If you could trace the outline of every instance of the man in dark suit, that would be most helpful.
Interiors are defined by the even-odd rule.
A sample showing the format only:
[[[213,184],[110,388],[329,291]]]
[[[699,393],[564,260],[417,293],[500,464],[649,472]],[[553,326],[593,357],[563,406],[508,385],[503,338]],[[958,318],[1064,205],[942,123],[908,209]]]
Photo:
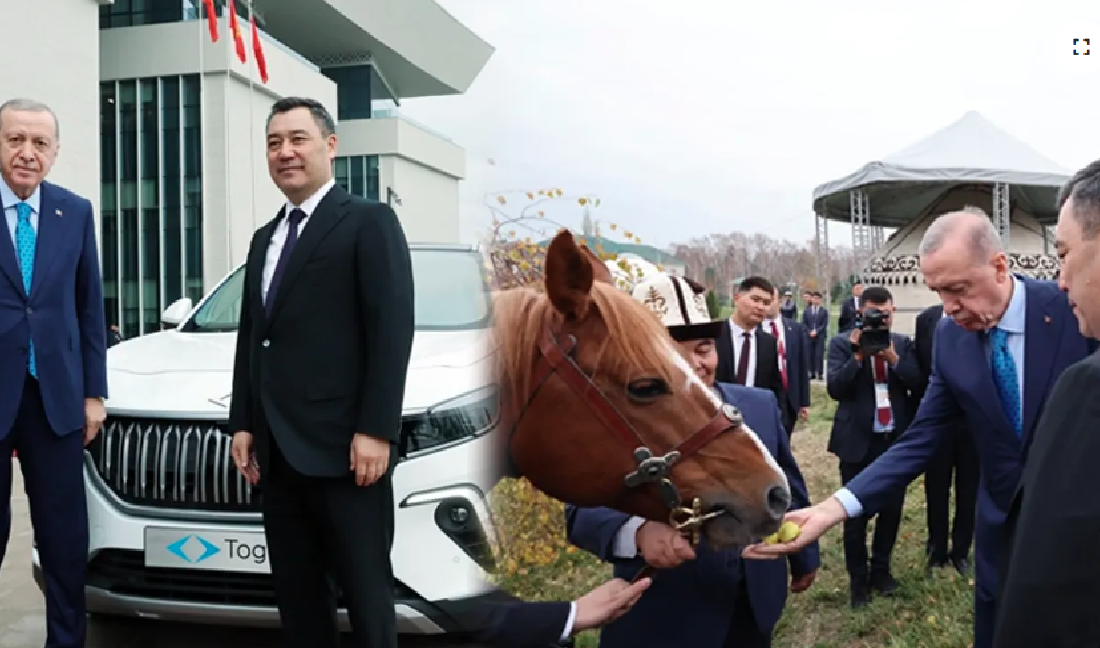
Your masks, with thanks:
[[[1055,385],[1034,434],[1031,450],[1008,516],[1008,543],[994,648],[1071,648],[1100,645],[1100,625],[1097,621],[1097,610],[1100,606],[1100,565],[1096,540],[1100,535],[1100,435],[1096,434],[1100,413],[1100,356],[1095,354],[1067,369]],[[1062,261],[1058,284],[1074,307],[1080,333],[1094,339],[1100,331],[1100,159],[1079,171],[1064,187],[1060,196],[1061,210],[1056,231],[1056,249]]]
[[[807,420],[811,403],[810,394],[808,365],[809,341],[804,328],[799,323],[780,315],[780,303],[777,290],[769,307],[766,318],[762,323],[762,328],[776,339],[777,343],[781,375],[787,398],[781,405],[786,429],[788,436],[792,434],[798,419]]]
[[[734,297],[734,311],[724,323],[721,334],[717,340],[718,365],[716,381],[767,389],[774,393],[778,403],[784,403],[788,400],[781,373],[776,339],[759,328],[771,305],[775,291],[773,285],[761,276],[749,276],[742,281]],[[784,425],[789,422],[784,410]]]
[[[282,629],[291,648],[336,648],[338,640],[331,578],[335,579],[345,599],[357,648],[397,648],[391,551],[394,529],[392,472],[396,462],[406,375],[414,331],[413,279],[408,245],[397,217],[388,206],[354,197],[333,184],[332,162],[336,155],[335,122],[321,104],[311,99],[287,98],[275,102],[268,119],[266,139],[270,176],[288,199],[285,207],[253,236],[247,258],[230,409],[234,461],[252,483],[262,478],[264,524]]]
[[[970,548],[973,540],[979,478],[979,462],[972,435],[961,427],[948,435],[925,473],[924,489],[926,494],[928,535],[927,542],[928,568],[945,567],[949,562],[961,575],[968,576],[970,571],[969,558]],[[931,379],[934,333],[939,322],[944,317],[943,306],[939,304],[926,309],[917,316],[915,342],[917,359],[921,370],[921,383],[915,394],[915,404],[919,404]],[[951,485],[953,474],[956,492],[953,524],[949,525],[949,506]],[[948,544],[949,535],[951,539],[950,550]]]
[[[961,424],[973,435],[981,464],[975,543],[975,648],[991,648],[1005,541],[1005,518],[1019,480],[1036,423],[1055,381],[1067,367],[1087,356],[1096,345],[1079,333],[1069,302],[1055,284],[1013,275],[997,232],[988,216],[975,206],[941,216],[928,228],[920,246],[920,261],[926,285],[941,296],[947,316],[936,327],[930,385],[906,434],[876,461],[832,497],[808,509],[787,514],[803,531],[792,543],[747,548],[746,555],[761,558],[776,557],[799,549],[844,519],[877,512],[927,468],[941,444]]]
[[[838,332],[844,332],[849,330],[854,326],[857,316],[861,311],[864,286],[861,281],[856,281],[851,288],[852,296],[846,299],[842,302],[840,314],[838,320]]]
[[[95,438],[105,418],[104,399],[107,395],[106,361],[106,328],[93,208],[88,200],[44,180],[56,159],[60,142],[57,118],[45,104],[19,98],[0,105],[0,322],[0,504],[8,513],[0,517],[0,563],[10,534],[10,502],[12,482],[12,453],[17,451],[45,582],[47,648],[83,648],[86,636],[86,609],[84,596],[89,540],[83,472],[84,446]]]
[[[803,312],[802,323],[807,332],[809,343],[810,357],[809,374],[812,379],[822,379],[824,372],[824,364],[825,348],[828,334],[829,314],[828,309],[822,305],[823,298],[820,292],[816,291],[811,293],[810,301],[805,307]]]
[[[794,321],[798,321],[798,308],[793,298],[792,292],[788,290],[784,293],[782,303],[779,308],[782,317]]]

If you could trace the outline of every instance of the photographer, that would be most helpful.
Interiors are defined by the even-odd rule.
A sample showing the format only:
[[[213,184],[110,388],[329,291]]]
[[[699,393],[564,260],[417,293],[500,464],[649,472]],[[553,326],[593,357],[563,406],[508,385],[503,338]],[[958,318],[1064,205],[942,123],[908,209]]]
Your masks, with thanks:
[[[911,392],[921,387],[921,375],[912,341],[906,336],[889,331],[894,308],[891,293],[885,287],[873,286],[863,292],[854,326],[831,339],[828,350],[827,391],[838,404],[827,450],[839,458],[842,484],[846,484],[886,450],[893,441],[905,431],[914,413]],[[866,540],[868,517],[857,517],[846,520],[843,527],[843,544],[846,566],[851,582],[851,604],[854,609],[866,605],[874,592],[885,595],[893,593],[899,587],[890,570],[891,555],[898,533],[905,492],[900,491],[895,501],[878,512],[869,561]]]

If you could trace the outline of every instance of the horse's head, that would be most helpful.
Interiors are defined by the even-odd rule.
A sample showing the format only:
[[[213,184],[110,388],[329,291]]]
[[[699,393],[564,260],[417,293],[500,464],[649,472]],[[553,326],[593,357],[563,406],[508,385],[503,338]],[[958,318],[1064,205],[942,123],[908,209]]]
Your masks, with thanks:
[[[786,478],[754,433],[696,375],[674,347],[665,327],[641,304],[612,285],[610,271],[585,247],[576,245],[569,231],[562,231],[551,242],[544,262],[545,294],[523,287],[499,293],[494,308],[494,334],[497,342],[498,380],[502,401],[502,443],[511,474],[526,477],[533,485],[554,498],[581,506],[605,506],[666,523],[671,509],[699,498],[706,513],[715,513],[702,529],[712,547],[740,546],[777,529],[791,499]],[[675,449],[679,453],[666,462],[660,459]],[[655,458],[644,462],[648,450]]]

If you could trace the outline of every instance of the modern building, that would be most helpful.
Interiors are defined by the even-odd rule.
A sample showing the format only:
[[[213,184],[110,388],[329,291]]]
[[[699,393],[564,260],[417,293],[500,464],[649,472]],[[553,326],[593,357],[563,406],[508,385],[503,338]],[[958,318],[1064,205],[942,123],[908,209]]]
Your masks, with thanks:
[[[21,25],[50,24],[50,34],[31,57],[7,57],[0,65],[0,83],[5,97],[24,96],[47,102],[59,116],[62,150],[50,180],[76,191],[98,205],[107,317],[128,337],[160,329],[160,311],[182,296],[195,300],[244,259],[253,231],[275,215],[283,200],[267,174],[263,129],[270,105],[281,96],[302,95],[319,99],[338,119],[339,155],[335,167],[337,182],[353,193],[393,204],[412,242],[454,242],[459,238],[458,184],[465,174],[465,152],[450,140],[399,114],[402,99],[462,94],[469,88],[492,54],[493,48],[431,0],[253,0],[270,80],[262,84],[255,64],[246,1],[234,0],[248,61],[237,59],[224,0],[217,0],[219,41],[211,42],[202,0],[38,0],[18,5]]]

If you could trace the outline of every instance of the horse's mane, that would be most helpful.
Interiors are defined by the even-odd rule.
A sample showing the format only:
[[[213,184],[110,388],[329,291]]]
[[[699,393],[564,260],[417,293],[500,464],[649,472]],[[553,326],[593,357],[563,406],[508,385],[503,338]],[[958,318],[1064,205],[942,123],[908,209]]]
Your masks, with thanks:
[[[590,295],[610,335],[598,352],[597,365],[602,372],[639,377],[653,373],[671,383],[675,373],[674,362],[668,351],[672,342],[666,329],[654,314],[627,294],[609,284],[598,282],[593,285]],[[504,398],[513,399],[526,398],[532,387],[530,381],[540,336],[548,316],[553,325],[560,324],[562,317],[553,307],[545,294],[525,286],[497,292],[494,296],[493,315],[493,337],[497,353],[496,378]],[[510,407],[517,407],[522,403],[511,402]]]

